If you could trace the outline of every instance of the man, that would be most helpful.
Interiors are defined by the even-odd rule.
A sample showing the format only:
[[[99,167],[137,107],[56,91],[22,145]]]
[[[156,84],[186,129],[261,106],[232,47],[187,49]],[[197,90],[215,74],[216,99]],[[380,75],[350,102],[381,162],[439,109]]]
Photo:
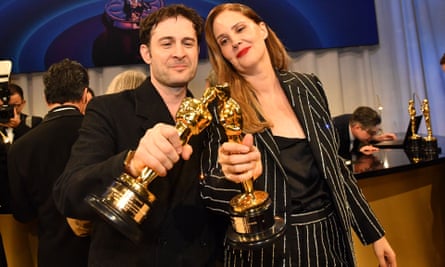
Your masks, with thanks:
[[[105,95],[94,98],[88,106],[79,137],[73,147],[72,154],[64,172],[55,185],[54,194],[58,207],[66,216],[92,220],[94,224],[89,259],[89,266],[127,266],[212,266],[215,242],[209,219],[199,195],[199,158],[203,137],[199,135],[193,136],[189,143],[193,145],[193,153],[190,145],[182,146],[175,126],[175,115],[183,99],[191,94],[187,88],[188,83],[195,75],[197,70],[199,49],[199,40],[202,30],[202,19],[195,11],[182,5],[171,5],[157,10],[142,21],[140,27],[140,54],[144,61],[150,65],[150,76],[137,88],[114,94]],[[148,189],[155,195],[156,199],[146,218],[138,225],[144,234],[139,243],[135,243],[122,234],[100,217],[96,213],[84,200],[89,194],[102,195],[116,178],[125,172],[136,178],[146,166],[160,176],[151,182]]]
[[[10,183],[13,215],[18,221],[25,222],[36,220],[38,224],[38,266],[52,267],[67,266],[87,266],[89,243],[89,238],[77,237],[70,228],[65,217],[57,210],[52,195],[53,184],[63,171],[70,154],[71,146],[77,138],[87,100],[89,79],[87,71],[82,65],[75,61],[65,59],[57,63],[53,64],[43,76],[45,98],[49,109],[48,113],[40,124],[30,132],[15,142],[8,154],[8,168]]]
[[[9,105],[14,107],[15,112],[14,117],[10,119],[8,123],[0,123],[0,128],[4,134],[8,137],[11,143],[16,139],[23,135],[32,128],[39,124],[42,120],[42,118],[37,116],[32,116],[22,113],[26,103],[24,96],[23,89],[18,85],[13,83],[9,83],[8,88],[10,92]]]
[[[444,53],[441,58],[440,60],[440,64],[443,71],[445,72],[445,53]]]
[[[381,117],[376,111],[369,107],[363,106],[356,108],[352,114],[344,114],[333,118],[334,125],[338,132],[340,138],[339,155],[349,160],[351,157],[351,152],[360,152],[366,155],[372,154],[374,152],[380,150],[376,147],[372,146],[372,142],[379,142],[387,140],[394,140],[398,137],[393,133],[382,133],[380,127],[381,121]]]
[[[30,226],[18,222],[13,218],[10,205],[10,195],[7,164],[7,155],[9,147],[42,121],[42,117],[32,116],[22,113],[26,103],[24,96],[23,90],[19,85],[12,83],[8,83],[9,97],[8,105],[14,107],[14,116],[8,121],[0,124],[0,232],[2,245],[4,249],[8,265],[15,266],[27,266],[32,264],[31,251],[29,244],[29,236]],[[3,104],[1,100],[0,104]]]
[[[9,188],[7,176],[6,157],[7,151],[10,145],[16,140],[17,140],[31,129],[37,125],[42,121],[42,117],[32,116],[22,113],[22,111],[26,103],[24,98],[23,89],[18,85],[13,83],[9,83],[8,88],[10,93],[9,102],[8,104],[14,108],[14,116],[7,123],[0,123],[0,147],[0,167],[1,171],[0,194],[0,213],[3,214],[10,213],[9,208]]]

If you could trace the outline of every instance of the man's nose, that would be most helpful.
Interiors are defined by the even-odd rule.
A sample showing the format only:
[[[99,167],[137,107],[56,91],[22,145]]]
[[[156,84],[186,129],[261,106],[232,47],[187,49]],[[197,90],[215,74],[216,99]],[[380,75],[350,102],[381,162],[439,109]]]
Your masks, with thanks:
[[[185,54],[185,49],[183,45],[181,44],[179,44],[175,46],[175,48],[174,55],[179,58],[182,58]]]

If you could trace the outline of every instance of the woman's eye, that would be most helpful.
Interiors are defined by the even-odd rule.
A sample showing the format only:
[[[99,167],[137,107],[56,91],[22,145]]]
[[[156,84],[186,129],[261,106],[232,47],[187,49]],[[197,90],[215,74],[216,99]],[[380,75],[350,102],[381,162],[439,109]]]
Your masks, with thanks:
[[[226,44],[228,43],[226,42],[228,42],[226,38],[222,38],[224,39],[220,39],[219,42],[220,46],[222,46]]]
[[[237,28],[236,31],[239,32],[243,31],[245,27],[243,26],[241,26]]]

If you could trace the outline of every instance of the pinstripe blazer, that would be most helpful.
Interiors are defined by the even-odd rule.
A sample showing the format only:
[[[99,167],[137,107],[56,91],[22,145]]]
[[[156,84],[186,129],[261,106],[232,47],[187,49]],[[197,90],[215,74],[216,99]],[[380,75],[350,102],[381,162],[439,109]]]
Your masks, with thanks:
[[[316,163],[323,177],[329,186],[333,204],[340,220],[342,229],[337,229],[345,233],[351,253],[351,261],[354,261],[351,227],[354,229],[363,244],[370,244],[384,235],[383,229],[369,206],[357,184],[355,178],[345,164],[342,158],[338,156],[339,139],[332,121],[326,96],[321,83],[315,75],[290,72],[277,72],[282,88],[285,92],[292,107],[305,132]],[[225,141],[225,136],[222,127],[218,125],[218,120],[214,119],[209,129],[208,134],[209,141],[202,158],[202,196],[211,210],[228,214],[229,208],[229,200],[235,195],[241,192],[241,186],[225,179],[217,161],[218,145]],[[269,129],[262,132],[254,134],[254,143],[262,154],[263,174],[255,182],[255,189],[267,191],[272,199],[275,214],[281,216],[287,221],[288,217],[286,213],[287,206],[290,201],[286,182],[288,178],[279,159],[279,150]]]

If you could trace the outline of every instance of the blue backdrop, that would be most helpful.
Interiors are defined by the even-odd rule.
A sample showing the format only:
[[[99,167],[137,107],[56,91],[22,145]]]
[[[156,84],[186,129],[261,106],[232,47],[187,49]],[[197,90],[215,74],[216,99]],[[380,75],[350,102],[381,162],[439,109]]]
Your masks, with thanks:
[[[13,60],[13,73],[36,72],[45,71],[49,65],[66,57],[77,60],[87,67],[93,67],[141,63],[138,53],[138,31],[123,10],[125,0],[33,0],[2,0],[0,4],[0,32],[2,37],[0,44],[0,58]],[[290,51],[352,46],[373,45],[378,44],[378,34],[373,0],[340,0],[336,1],[314,0],[278,0],[274,1],[252,0],[250,1],[237,1],[252,6],[276,32]],[[131,14],[144,16],[161,6],[180,1],[156,0],[145,0],[145,6],[133,9]],[[180,2],[196,9],[205,18],[212,7],[226,1],[209,1],[186,0]],[[201,57],[206,57],[204,47]]]

